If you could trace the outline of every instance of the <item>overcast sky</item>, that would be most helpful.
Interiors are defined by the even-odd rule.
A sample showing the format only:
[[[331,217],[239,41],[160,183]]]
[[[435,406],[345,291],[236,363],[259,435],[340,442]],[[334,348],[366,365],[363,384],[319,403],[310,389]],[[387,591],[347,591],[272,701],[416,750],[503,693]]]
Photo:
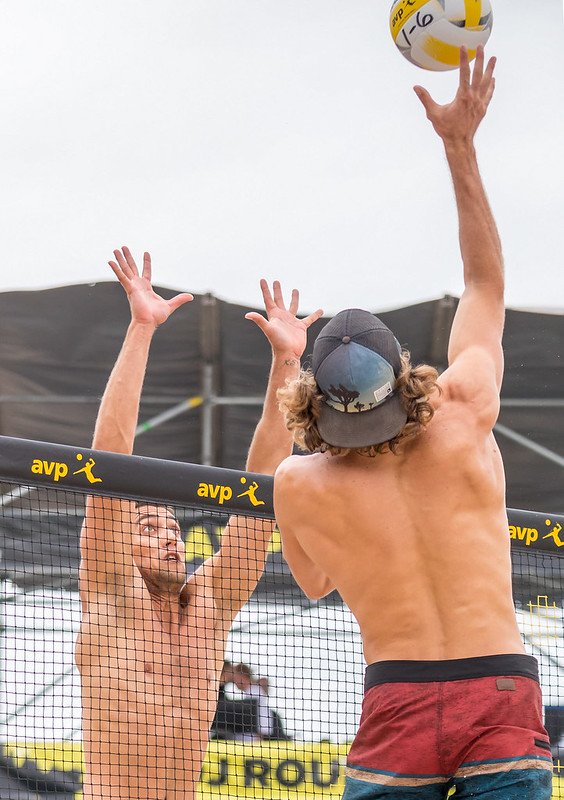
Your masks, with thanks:
[[[455,93],[457,72],[432,74],[410,65],[396,50],[388,31],[388,0],[14,0],[0,3],[1,149],[2,291],[114,279],[106,263],[115,247],[127,243],[136,254],[151,250],[156,283],[197,293],[209,290],[226,299],[250,305],[259,305],[258,278],[264,276],[301,289],[303,311],[322,305],[329,314],[353,304],[380,311],[462,290],[454,200],[442,148],[411,88],[421,82],[443,103]],[[564,26],[561,0],[544,0],[539,7],[524,0],[493,0],[494,26],[488,53],[498,55],[497,90],[476,142],[481,169],[500,230],[506,257],[508,306],[564,309],[562,235],[564,228]]]

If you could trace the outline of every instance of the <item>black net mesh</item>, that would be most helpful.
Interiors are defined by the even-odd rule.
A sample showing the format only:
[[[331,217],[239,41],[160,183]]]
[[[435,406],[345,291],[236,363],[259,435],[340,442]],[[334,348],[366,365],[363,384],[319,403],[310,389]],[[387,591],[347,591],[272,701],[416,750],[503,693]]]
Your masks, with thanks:
[[[142,800],[191,798],[194,785],[199,798],[340,798],[344,783],[344,761],[359,720],[364,668],[359,630],[351,614],[335,594],[318,603],[309,602],[296,586],[282,558],[279,536],[268,519],[229,515],[221,509],[173,504],[156,506],[105,497],[96,499],[84,543],[79,595],[80,538],[85,512],[85,494],[64,489],[0,483],[2,553],[0,669],[0,798],[56,798],[63,800],[83,797],[84,746],[95,790],[87,797]],[[554,552],[535,551],[525,536],[513,550],[515,606],[527,651],[539,660],[546,721],[556,761],[554,797],[559,797],[559,745],[564,742],[564,595],[558,525],[546,524],[535,539],[554,539]],[[169,589],[182,585],[186,574],[190,579],[173,609],[163,598]],[[269,541],[265,572],[255,542]]]

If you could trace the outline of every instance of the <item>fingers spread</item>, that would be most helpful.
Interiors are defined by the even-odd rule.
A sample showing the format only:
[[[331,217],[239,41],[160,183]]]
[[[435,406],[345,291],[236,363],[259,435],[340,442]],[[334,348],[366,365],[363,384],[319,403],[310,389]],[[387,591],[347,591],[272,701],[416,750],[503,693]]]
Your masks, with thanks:
[[[414,91],[425,108],[428,116],[432,113],[434,109],[438,107],[438,105],[432,98],[428,91],[421,86],[413,86]]]
[[[124,288],[127,288],[130,279],[124,273],[120,267],[116,262],[110,261],[108,263],[117,278]]]
[[[249,312],[245,315],[245,319],[252,321],[265,333],[268,328],[268,321],[260,314],[256,312]]]
[[[273,283],[273,295],[275,304],[278,308],[285,309],[285,306],[282,293],[280,281],[275,280]]]
[[[323,316],[323,309],[320,308],[303,319],[302,321],[308,329],[314,322],[315,322]]]
[[[149,253],[145,251],[143,258],[143,266],[142,277],[146,279],[150,282],[151,280],[151,257]]]
[[[193,295],[189,293],[182,293],[168,300],[168,304],[172,311],[176,310],[178,308],[184,304],[193,300]]]
[[[484,50],[483,45],[478,45],[477,51],[472,77],[472,88],[477,90],[480,87],[483,76],[484,68]]]
[[[460,82],[459,84],[461,89],[465,90],[469,87],[470,83],[470,67],[469,62],[468,51],[466,47],[462,46],[460,49]]]
[[[261,290],[266,311],[268,312],[275,306],[267,281],[264,279],[260,279],[260,286]]]
[[[293,289],[292,292],[289,310],[294,316],[297,314],[299,305],[299,292],[297,289]]]
[[[493,75],[496,64],[496,59],[497,58],[493,57],[489,59],[484,75],[480,90],[482,94],[486,94],[488,92],[490,84],[494,81]]]
[[[114,250],[114,255],[122,271],[128,278],[132,278],[133,276],[137,274],[137,270],[132,270],[122,251],[118,250]]]
[[[123,254],[127,263],[131,270],[134,275],[138,275],[138,271],[137,266],[134,260],[128,247],[124,245],[122,248]]]
[[[492,77],[491,81],[489,82],[487,90],[484,95],[484,99],[487,106],[488,105],[493,95],[495,87],[495,78]]]

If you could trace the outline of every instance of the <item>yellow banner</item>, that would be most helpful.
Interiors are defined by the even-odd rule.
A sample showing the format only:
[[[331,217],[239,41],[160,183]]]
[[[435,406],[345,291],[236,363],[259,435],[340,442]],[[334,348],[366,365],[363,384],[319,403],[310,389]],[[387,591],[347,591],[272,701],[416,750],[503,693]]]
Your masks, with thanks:
[[[268,798],[272,800],[303,800],[315,798],[341,798],[344,786],[344,767],[349,745],[338,745],[313,743],[303,744],[288,742],[262,742],[247,744],[232,742],[210,742],[200,781],[200,799],[205,800],[212,798]]]
[[[341,798],[344,786],[344,766],[349,746],[325,743],[261,742],[245,744],[227,741],[214,741],[209,744],[199,784],[198,800],[226,799],[237,800],[321,800],[327,798]],[[73,770],[83,772],[82,746],[77,743],[53,743],[7,743],[6,752],[20,767],[27,760],[33,761],[41,771],[49,772],[52,768],[66,772]],[[76,793],[76,800],[82,797],[82,793]]]
[[[324,743],[262,742],[247,744],[225,741],[210,742],[199,785],[198,800],[218,800],[228,798],[232,800],[326,800],[330,798],[341,798],[344,787],[344,767],[349,746]],[[6,753],[21,767],[27,759],[33,761],[39,770],[47,772],[53,769],[69,772],[73,770],[81,773],[83,769],[82,747],[79,743],[34,742],[30,743],[6,743]],[[564,778],[558,774],[564,766],[557,762],[553,785],[553,800],[564,800]],[[75,794],[75,800],[82,798],[82,792]]]

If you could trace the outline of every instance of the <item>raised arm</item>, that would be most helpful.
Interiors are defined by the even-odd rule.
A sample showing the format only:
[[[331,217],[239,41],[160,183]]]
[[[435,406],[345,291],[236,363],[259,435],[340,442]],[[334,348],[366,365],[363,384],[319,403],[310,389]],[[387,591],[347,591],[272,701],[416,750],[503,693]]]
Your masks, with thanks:
[[[307,343],[307,328],[324,313],[320,309],[301,320],[297,318],[299,294],[293,289],[289,309],[285,307],[280,282],[274,281],[272,294],[266,281],[262,279],[260,284],[265,305],[266,318],[253,311],[245,316],[257,325],[268,339],[272,349],[272,361],[262,414],[252,439],[246,465],[247,470],[272,475],[277,467],[292,451],[293,436],[286,428],[283,416],[278,407],[277,392],[288,381],[298,376],[300,360]],[[220,551],[210,560],[213,573],[214,596],[227,615],[233,617],[250,596],[263,572],[270,540],[275,525],[274,521],[252,518],[232,517],[222,537]]]
[[[451,332],[448,353],[449,368],[441,377],[442,386],[457,399],[474,401],[483,412],[485,421],[492,426],[497,415],[499,395],[503,374],[502,338],[504,321],[504,273],[501,243],[480,175],[474,147],[474,135],[488,108],[495,86],[494,72],[495,58],[490,59],[484,71],[484,51],[480,46],[472,74],[466,49],[461,49],[460,83],[453,103],[442,106],[434,102],[426,90],[418,86],[414,89],[426,109],[427,115],[443,142],[453,182],[459,220],[459,239],[464,268],[464,291],[458,306]]]
[[[148,253],[144,254],[141,276],[129,249],[125,247],[113,252],[117,260],[108,262],[127,295],[131,312],[131,318],[122,347],[105,389],[96,421],[92,448],[118,453],[131,454],[137,425],[140,398],[151,342],[156,329],[179,307],[193,298],[188,294],[181,294],[167,301],[154,292],[151,285],[151,259]],[[114,580],[116,575],[130,571],[132,567],[129,546],[129,530],[132,504],[127,501],[90,496],[87,503],[86,514],[81,536],[81,594],[107,590],[108,582]]]

